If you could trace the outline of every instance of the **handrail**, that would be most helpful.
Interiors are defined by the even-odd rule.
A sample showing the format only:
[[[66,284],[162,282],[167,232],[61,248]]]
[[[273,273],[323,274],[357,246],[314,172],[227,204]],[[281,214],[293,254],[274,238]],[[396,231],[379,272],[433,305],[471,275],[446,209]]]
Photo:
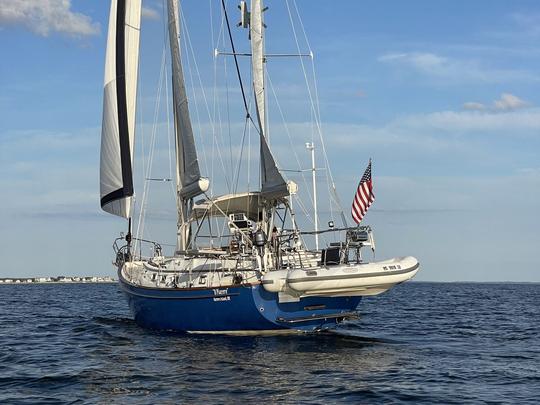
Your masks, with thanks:
[[[117,265],[126,261],[130,261],[133,257],[137,257],[142,258],[142,254],[136,255],[131,252],[131,241],[136,241],[145,243],[149,243],[153,245],[154,256],[160,256],[162,252],[162,246],[157,242],[145,239],[139,238],[132,238],[130,242],[127,242],[126,237],[121,236],[115,239],[113,243],[113,250],[116,255],[116,263]],[[124,241],[127,243],[119,247],[119,241]]]
[[[366,226],[349,227],[341,228],[329,228],[325,230],[314,231],[310,231],[298,232],[299,235],[310,235],[332,232],[350,231],[354,230],[367,231],[371,231],[371,227],[368,225],[364,225]]]

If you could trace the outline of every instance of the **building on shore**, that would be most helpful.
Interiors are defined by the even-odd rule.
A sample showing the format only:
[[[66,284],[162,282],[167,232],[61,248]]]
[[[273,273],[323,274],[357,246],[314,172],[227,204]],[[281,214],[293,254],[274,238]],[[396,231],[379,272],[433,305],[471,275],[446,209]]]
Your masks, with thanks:
[[[62,276],[64,275],[56,277],[49,277],[17,278],[0,278],[0,284],[35,284],[58,283],[113,283],[117,281],[113,277],[107,276],[102,277],[98,276]]]

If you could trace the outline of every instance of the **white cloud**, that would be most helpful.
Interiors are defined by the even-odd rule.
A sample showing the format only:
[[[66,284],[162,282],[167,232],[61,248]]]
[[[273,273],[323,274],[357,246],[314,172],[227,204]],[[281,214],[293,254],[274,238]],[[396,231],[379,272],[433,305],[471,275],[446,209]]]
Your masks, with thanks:
[[[449,64],[449,59],[430,53],[418,53],[394,53],[381,56],[378,60],[383,62],[394,61],[400,61],[427,72],[435,73],[439,69],[443,68]]]
[[[497,110],[514,110],[525,107],[529,104],[528,103],[516,96],[509,93],[503,93],[499,100],[494,101],[494,108]]]
[[[150,20],[158,20],[161,18],[160,17],[159,13],[155,10],[151,8],[142,6],[142,18],[144,18]]]
[[[523,175],[533,176],[537,178],[538,179],[540,179],[540,167],[528,167],[518,170],[519,175],[520,174],[525,174]]]
[[[502,157],[508,155],[513,169],[536,166],[533,152],[540,139],[540,109],[533,108],[525,110],[497,112],[491,110],[477,111],[445,111],[397,117],[387,123],[375,124],[354,124],[324,123],[323,130],[334,171],[337,175],[348,158],[351,162],[372,157],[415,171],[419,167],[433,167],[436,172],[444,173],[450,171],[456,163],[468,165],[471,172],[481,173],[486,170],[500,170]],[[309,139],[309,131],[301,128],[307,125],[288,126],[296,139]],[[290,146],[289,151],[275,151],[281,162],[292,165]],[[512,141],[511,152],[500,148]],[[298,146],[297,152],[302,160],[305,153]]]
[[[419,52],[411,52],[409,53],[391,53],[380,56],[377,60],[384,63],[398,64],[403,65],[423,74],[439,79],[443,79],[447,82],[489,82],[487,83],[510,81],[508,80],[529,81],[539,81],[540,78],[536,75],[524,70],[514,69],[501,69],[487,68],[475,60],[444,57],[433,53]]]
[[[480,111],[443,111],[424,114],[416,114],[399,117],[381,126],[354,124],[347,124],[327,123],[323,125],[323,130],[327,139],[331,139],[333,144],[338,144],[348,148],[351,144],[357,144],[361,141],[364,146],[414,145],[414,147],[423,149],[446,145],[448,134],[465,134],[469,136],[488,134],[492,136],[507,136],[527,138],[531,136],[537,137],[540,132],[540,108],[532,108],[526,110],[497,112],[488,110]],[[302,124],[290,126],[292,133],[302,134]],[[306,138],[308,130],[304,130]]]
[[[486,106],[484,104],[476,102],[467,102],[463,104],[463,108],[467,110],[479,110],[479,111],[487,109],[486,108]]]
[[[82,129],[76,132],[71,133],[67,132],[56,132],[44,130],[19,130],[3,132],[0,138],[0,145],[6,157],[17,156],[19,151],[24,150],[28,152],[37,153],[44,150],[67,152],[65,151],[81,150],[88,147],[93,146],[96,138],[95,134],[100,132],[98,128],[91,128],[89,129]]]
[[[446,111],[408,116],[398,122],[410,128],[435,129],[439,129],[448,132],[457,132],[488,131],[492,133],[509,133],[514,135],[518,133],[536,133],[540,131],[540,109],[533,109],[525,111],[486,112],[476,111]]]
[[[477,111],[481,111],[490,110],[496,112],[501,112],[517,110],[523,108],[528,107],[529,103],[512,94],[508,93],[502,93],[499,99],[493,101],[493,106],[494,107],[490,108],[484,104],[477,102],[467,102],[462,105],[465,110]]]
[[[71,0],[3,0],[0,9],[0,26],[11,25],[19,25],[23,26],[39,35],[46,36],[54,32],[75,36],[86,36],[99,34],[100,29],[99,24],[95,22],[87,15],[71,11]]]

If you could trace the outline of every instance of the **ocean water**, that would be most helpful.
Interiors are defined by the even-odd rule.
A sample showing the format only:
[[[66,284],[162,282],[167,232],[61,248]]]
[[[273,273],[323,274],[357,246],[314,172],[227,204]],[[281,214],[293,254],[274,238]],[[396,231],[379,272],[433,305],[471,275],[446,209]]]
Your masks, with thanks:
[[[172,403],[381,403],[540,403],[540,284],[411,283],[401,285],[381,296],[363,300],[360,319],[343,325],[336,332],[297,336],[255,337],[196,336],[154,332],[141,329],[131,320],[124,297],[115,284],[0,285],[0,404],[71,403],[127,403],[131,404]]]

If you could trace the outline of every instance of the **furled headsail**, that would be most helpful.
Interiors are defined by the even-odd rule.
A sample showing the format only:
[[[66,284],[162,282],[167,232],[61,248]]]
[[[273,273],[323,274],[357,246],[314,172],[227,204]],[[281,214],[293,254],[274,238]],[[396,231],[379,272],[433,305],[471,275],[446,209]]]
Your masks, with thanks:
[[[201,177],[196,149],[190,117],[184,79],[180,52],[179,41],[178,0],[167,0],[168,17],[169,39],[171,51],[173,94],[176,140],[177,170],[178,188],[181,199],[187,200],[207,191],[209,184],[208,179]]]
[[[252,64],[253,87],[259,127],[260,139],[261,179],[261,192],[262,196],[268,199],[280,198],[289,194],[286,183],[278,169],[274,158],[269,147],[266,136],[266,117],[265,94],[264,67],[265,60],[264,51],[264,36],[263,7],[262,0],[251,0],[250,29]]]
[[[135,123],[136,99],[138,68],[139,42],[141,11],[141,0],[111,0],[105,68],[103,117],[102,127],[100,169],[100,196],[102,209],[112,214],[127,218],[131,216],[133,189],[132,169]]]

